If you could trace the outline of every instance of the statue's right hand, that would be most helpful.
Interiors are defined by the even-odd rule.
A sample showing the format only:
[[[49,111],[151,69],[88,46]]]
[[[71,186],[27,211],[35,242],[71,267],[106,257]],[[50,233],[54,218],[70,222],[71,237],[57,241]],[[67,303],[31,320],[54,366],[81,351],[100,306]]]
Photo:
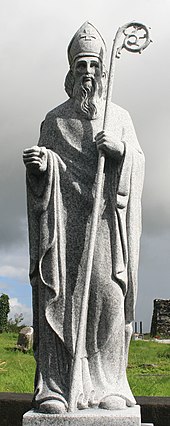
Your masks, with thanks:
[[[33,147],[26,149],[23,152],[23,160],[27,170],[34,174],[38,174],[42,172],[45,172],[47,168],[47,151],[45,147],[33,146]]]

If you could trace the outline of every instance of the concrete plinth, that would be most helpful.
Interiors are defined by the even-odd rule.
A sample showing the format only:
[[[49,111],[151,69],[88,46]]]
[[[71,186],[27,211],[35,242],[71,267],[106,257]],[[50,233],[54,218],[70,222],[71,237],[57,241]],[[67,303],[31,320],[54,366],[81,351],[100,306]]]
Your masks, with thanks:
[[[33,410],[28,411],[23,417],[23,426],[141,426],[140,406],[136,405],[136,406],[128,408],[125,410],[120,410],[110,411],[102,409],[90,409],[80,410],[75,413],[67,413],[63,415],[46,414],[38,413]]]

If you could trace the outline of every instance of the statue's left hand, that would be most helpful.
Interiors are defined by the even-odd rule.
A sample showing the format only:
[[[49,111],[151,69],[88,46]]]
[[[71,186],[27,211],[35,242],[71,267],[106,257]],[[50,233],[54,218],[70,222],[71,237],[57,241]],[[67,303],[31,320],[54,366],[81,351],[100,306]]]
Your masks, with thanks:
[[[99,150],[103,150],[107,156],[111,157],[118,161],[123,157],[124,151],[124,143],[120,141],[115,140],[114,137],[113,133],[105,132],[106,131],[101,131],[96,135],[95,139],[98,151]]]

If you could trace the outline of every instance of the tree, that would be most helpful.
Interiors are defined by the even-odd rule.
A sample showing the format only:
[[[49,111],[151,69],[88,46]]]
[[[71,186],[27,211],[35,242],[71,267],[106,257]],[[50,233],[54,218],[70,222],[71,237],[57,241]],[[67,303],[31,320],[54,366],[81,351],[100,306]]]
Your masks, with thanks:
[[[2,294],[0,298],[0,333],[1,333],[7,330],[7,324],[8,314],[10,310],[9,302],[9,298],[8,295],[4,294]]]
[[[10,318],[7,322],[7,330],[8,332],[19,333],[20,329],[24,327],[26,325],[21,325],[19,324],[23,321],[24,317],[22,313],[18,314],[17,312],[14,316],[14,319]]]

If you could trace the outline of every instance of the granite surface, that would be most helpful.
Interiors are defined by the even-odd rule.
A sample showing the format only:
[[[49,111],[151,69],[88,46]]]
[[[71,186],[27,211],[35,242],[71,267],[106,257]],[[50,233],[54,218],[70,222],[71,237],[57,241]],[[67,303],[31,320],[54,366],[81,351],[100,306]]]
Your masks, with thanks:
[[[24,413],[28,412],[31,408],[31,403],[33,394],[23,394],[11,393],[7,392],[5,393],[0,393],[0,404],[1,422],[1,426],[21,426]],[[166,426],[169,424],[170,416],[170,398],[166,397],[136,397],[137,402],[141,409],[141,417],[142,425],[151,423],[155,426]]]
[[[144,172],[144,157],[136,136],[132,121],[127,111],[112,103],[108,104],[107,128],[103,131],[103,123],[105,104],[106,72],[99,45],[105,50],[105,45],[92,25],[86,22],[75,35],[81,43],[74,41],[71,45],[70,73],[66,82],[69,99],[48,113],[42,125],[38,146],[34,146],[24,151],[24,162],[27,169],[27,188],[30,258],[30,278],[33,296],[34,348],[37,367],[35,381],[34,408],[44,413],[66,413],[68,409],[70,390],[72,381],[72,369],[77,339],[86,272],[87,259],[91,229],[91,220],[96,188],[96,178],[99,150],[105,154],[105,164],[97,228],[86,314],[83,319],[84,323],[83,337],[76,370],[77,379],[74,389],[75,408],[83,409],[97,407],[110,411],[125,408],[128,416],[135,402],[127,380],[126,370],[137,292],[137,277],[140,239],[141,233],[141,200]]]
[[[111,411],[95,409],[87,410],[80,410],[75,414],[55,415],[47,415],[36,413],[32,410],[25,414],[23,418],[23,426],[79,426],[86,426],[88,423],[88,426],[141,426],[140,413],[140,406],[136,406],[131,408],[128,410],[121,410]]]

